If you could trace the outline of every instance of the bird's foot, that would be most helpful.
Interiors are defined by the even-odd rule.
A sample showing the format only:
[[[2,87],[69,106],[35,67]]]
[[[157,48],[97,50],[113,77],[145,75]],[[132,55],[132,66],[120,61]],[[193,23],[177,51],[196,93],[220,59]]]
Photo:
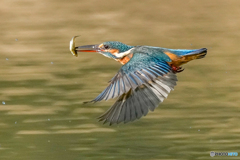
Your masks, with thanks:
[[[172,69],[173,73],[179,73],[183,71],[185,69],[181,67],[172,66]]]

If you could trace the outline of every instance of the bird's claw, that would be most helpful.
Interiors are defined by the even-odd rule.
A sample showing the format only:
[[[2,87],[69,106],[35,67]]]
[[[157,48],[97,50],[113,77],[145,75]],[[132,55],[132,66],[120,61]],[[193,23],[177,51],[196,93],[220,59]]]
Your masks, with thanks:
[[[179,73],[183,71],[185,69],[181,67],[172,66],[172,69],[173,73]]]

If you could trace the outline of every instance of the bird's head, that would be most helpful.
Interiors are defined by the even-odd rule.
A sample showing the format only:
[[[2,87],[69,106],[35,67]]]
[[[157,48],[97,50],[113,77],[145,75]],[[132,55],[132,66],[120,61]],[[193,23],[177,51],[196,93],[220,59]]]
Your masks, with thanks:
[[[134,46],[130,46],[117,41],[110,41],[104,42],[100,44],[94,45],[87,45],[75,47],[75,38],[78,36],[74,36],[70,42],[70,50],[71,52],[74,56],[78,56],[78,52],[97,52],[109,58],[112,58],[118,61],[123,58],[130,54],[133,47]]]

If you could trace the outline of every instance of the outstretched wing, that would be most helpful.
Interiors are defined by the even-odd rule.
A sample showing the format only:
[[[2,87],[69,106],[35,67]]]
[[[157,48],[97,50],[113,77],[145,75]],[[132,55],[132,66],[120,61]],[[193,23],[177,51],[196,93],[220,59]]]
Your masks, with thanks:
[[[173,88],[176,84],[177,79],[175,74],[171,71],[171,67],[164,61],[160,58],[139,53],[137,57],[135,53],[130,61],[122,67],[118,73],[113,77],[108,86],[100,95],[95,98],[92,102],[95,102],[103,100],[107,100],[113,98],[118,97],[117,101],[113,105],[108,111],[99,117],[99,121],[110,122],[110,124],[116,123],[134,121],[132,120],[138,119],[147,114],[149,110],[153,111],[168,95]]]
[[[122,94],[113,105],[109,110],[99,117],[99,121],[104,121],[104,123],[109,122],[110,122],[110,125],[116,123],[124,122],[125,123],[141,118],[143,115],[146,116],[149,110],[152,111],[165,99],[176,84],[177,79],[175,74],[171,72],[169,72],[169,73],[161,77],[156,78],[156,79],[137,87],[135,90],[129,90],[129,92]]]

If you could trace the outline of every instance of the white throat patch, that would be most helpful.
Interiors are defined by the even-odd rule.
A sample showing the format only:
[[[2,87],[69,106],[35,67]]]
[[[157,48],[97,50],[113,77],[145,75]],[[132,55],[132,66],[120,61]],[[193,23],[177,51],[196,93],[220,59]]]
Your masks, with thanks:
[[[129,49],[130,50],[114,55],[118,58],[122,58],[130,54],[131,52],[134,48],[133,48]]]

